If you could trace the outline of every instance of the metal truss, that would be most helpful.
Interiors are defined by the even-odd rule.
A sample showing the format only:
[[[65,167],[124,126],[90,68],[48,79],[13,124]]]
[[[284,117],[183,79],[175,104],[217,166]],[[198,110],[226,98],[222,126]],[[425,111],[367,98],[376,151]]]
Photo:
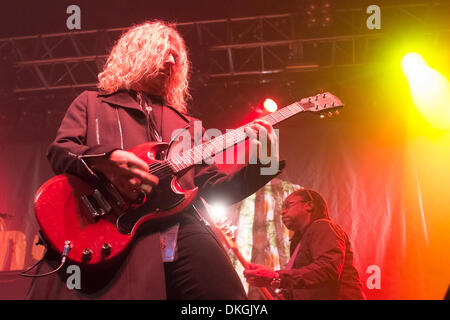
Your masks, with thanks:
[[[206,20],[193,22],[177,23],[176,26],[185,39],[190,50],[194,68],[194,77],[199,76],[204,82],[255,75],[260,76],[283,73],[312,71],[327,68],[363,65],[371,62],[372,48],[389,35],[383,31],[371,31],[366,28],[365,20],[367,16],[363,7],[356,9],[336,9],[333,13],[334,25],[339,24],[341,34],[335,34],[335,30],[327,29],[322,32],[304,32],[305,26],[301,12],[227,19]],[[0,39],[0,55],[9,61],[10,72],[15,80],[12,89],[13,93],[35,92],[62,89],[78,89],[96,86],[97,76],[105,61],[106,55],[119,37],[128,28],[115,28],[111,29],[58,33]],[[407,17],[421,24],[427,25],[432,17],[431,12],[440,8],[440,3],[429,3],[381,7],[384,16],[398,16]]]

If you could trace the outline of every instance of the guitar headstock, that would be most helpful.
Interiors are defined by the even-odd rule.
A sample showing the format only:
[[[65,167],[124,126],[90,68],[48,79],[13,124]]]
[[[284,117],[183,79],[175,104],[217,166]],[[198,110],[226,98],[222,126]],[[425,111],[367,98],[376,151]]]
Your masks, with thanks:
[[[342,108],[343,104],[341,100],[337,97],[329,92],[324,92],[326,93],[321,93],[316,95],[304,98],[298,102],[304,110],[304,111],[309,112],[318,113],[321,118],[330,117],[334,114],[339,114],[338,109]]]

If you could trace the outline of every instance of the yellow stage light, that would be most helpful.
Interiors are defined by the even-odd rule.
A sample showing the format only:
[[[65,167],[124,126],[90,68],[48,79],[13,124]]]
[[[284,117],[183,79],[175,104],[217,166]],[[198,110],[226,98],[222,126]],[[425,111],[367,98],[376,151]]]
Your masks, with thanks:
[[[408,81],[412,100],[414,104],[420,113],[434,128],[441,129],[450,129],[450,86],[449,81],[442,74],[430,67],[424,59],[418,53],[408,53],[403,58],[401,62],[402,69]]]

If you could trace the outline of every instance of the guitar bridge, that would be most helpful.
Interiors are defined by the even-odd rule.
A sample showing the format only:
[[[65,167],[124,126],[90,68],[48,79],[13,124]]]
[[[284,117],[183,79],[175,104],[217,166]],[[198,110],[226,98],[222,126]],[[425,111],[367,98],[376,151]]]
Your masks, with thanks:
[[[85,206],[88,210],[92,217],[92,218],[96,219],[107,214],[111,212],[112,208],[111,206],[105,198],[98,189],[95,189],[93,194],[91,195],[84,195],[80,197],[80,198]]]

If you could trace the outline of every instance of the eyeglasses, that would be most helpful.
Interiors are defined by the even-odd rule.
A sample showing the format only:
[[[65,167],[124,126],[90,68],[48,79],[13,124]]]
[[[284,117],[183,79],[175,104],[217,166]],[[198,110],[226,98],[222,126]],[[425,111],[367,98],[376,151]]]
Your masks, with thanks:
[[[301,199],[303,200],[297,200],[290,203],[288,202],[283,203],[282,208],[282,210],[285,210],[299,203],[305,203],[310,201],[312,200],[305,200]]]
[[[290,203],[287,202],[283,203],[282,207],[282,211],[284,209],[288,209],[289,207],[301,202],[307,203],[305,202],[313,201],[314,203],[314,199],[310,191],[311,190],[305,189],[302,190],[307,194],[308,198],[307,200],[301,199],[302,200],[297,200]],[[303,193],[302,195],[296,195],[296,197],[304,197]]]

